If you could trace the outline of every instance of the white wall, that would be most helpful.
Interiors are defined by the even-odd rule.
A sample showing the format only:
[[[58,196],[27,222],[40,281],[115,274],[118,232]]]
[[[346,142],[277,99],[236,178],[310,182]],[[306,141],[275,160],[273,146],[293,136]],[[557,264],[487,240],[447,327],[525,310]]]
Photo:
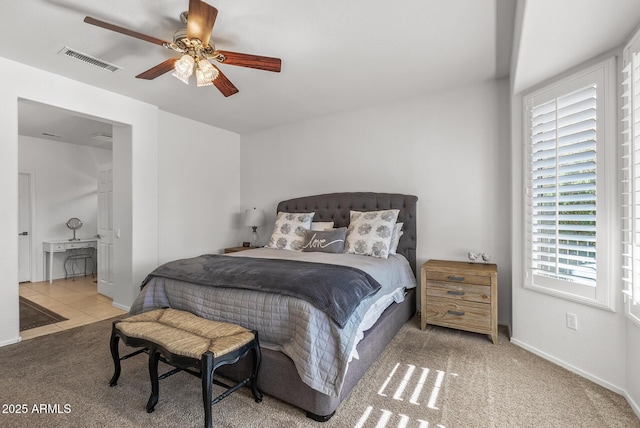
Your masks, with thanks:
[[[522,151],[523,137],[522,98],[519,93],[511,97],[512,161],[512,208],[511,212],[512,228],[513,308],[513,342],[625,396],[639,417],[640,414],[640,327],[625,318],[619,284],[616,285],[616,313],[589,307],[535,292],[522,288],[523,262],[523,204]],[[523,68],[518,66],[521,47],[521,39],[525,17],[525,11],[533,2],[518,1],[517,7],[512,58],[511,76],[515,78]],[[609,56],[605,52],[593,51],[593,46],[602,46],[596,32],[595,40],[585,40],[584,36],[563,41],[564,49],[572,50],[574,42],[583,43],[593,55]],[[572,70],[566,70],[567,64],[576,65],[581,61],[574,57],[574,63],[566,62],[566,54],[561,61],[546,61],[548,75],[568,75]],[[590,10],[591,22],[613,31],[620,22],[597,14]],[[566,315],[569,311],[578,315],[578,331],[566,329]],[[528,35],[530,40],[540,40],[533,29]],[[566,26],[558,26],[563,34],[571,29]],[[548,30],[540,26],[538,35]],[[530,90],[520,85],[517,90]],[[595,58],[586,62],[593,63],[599,59]],[[579,69],[584,66],[577,66],[573,70]],[[584,55],[586,49],[580,48]]]
[[[509,212],[510,202],[508,81],[500,81],[470,86],[402,102],[366,108],[316,119],[242,136],[242,158],[241,192],[243,208],[255,206],[266,210],[269,224],[273,224],[277,202],[288,198],[321,193],[348,191],[390,192],[418,195],[418,241],[417,256],[419,264],[431,258],[465,260],[468,250],[489,252],[499,269],[499,323],[510,324],[510,281]],[[269,226],[262,228],[261,242],[267,242],[270,230]]]
[[[83,227],[76,232],[77,238],[93,238],[97,232],[97,171],[99,166],[112,161],[112,151],[60,142],[23,136],[19,136],[19,171],[32,173],[35,191],[33,213],[35,217],[35,228],[32,232],[32,242],[35,249],[32,260],[37,275],[31,281],[44,281],[42,241],[71,239],[73,235],[72,231],[66,227],[66,221],[73,216],[82,219]],[[63,261],[65,257],[64,253],[54,254],[54,279],[64,277]]]
[[[523,155],[523,118],[522,95],[512,96],[512,175],[511,180],[513,184],[512,199],[512,249],[513,277],[512,281],[513,327],[512,341],[526,349],[584,376],[597,383],[621,394],[625,394],[626,378],[626,322],[623,309],[621,293],[617,293],[615,303],[617,313],[581,304],[523,288],[523,257],[524,241],[523,208],[523,179],[522,175]],[[573,330],[566,327],[566,312],[576,313],[578,321],[578,330]]]
[[[240,210],[240,135],[168,113],[160,110],[159,118],[159,264],[175,259],[196,256],[206,253],[219,253],[226,247],[238,245],[239,235],[237,222]]]
[[[124,307],[130,305],[137,292],[137,286],[148,272],[157,265],[158,253],[158,111],[157,107],[8,60],[0,57],[0,67],[3,77],[0,82],[0,191],[0,260],[0,346],[19,341],[17,220],[18,140],[18,99],[23,98],[104,119],[122,127],[114,126],[114,148],[113,153],[115,189],[114,224],[128,234],[114,244],[119,255],[114,268],[118,274],[116,287],[114,291],[114,304]],[[126,182],[119,181],[119,175],[128,176]],[[120,264],[125,258],[129,264]]]
[[[631,320],[627,320],[626,339],[626,365],[625,369],[626,383],[626,397],[634,409],[636,414],[640,417],[640,329],[639,324],[634,324]]]

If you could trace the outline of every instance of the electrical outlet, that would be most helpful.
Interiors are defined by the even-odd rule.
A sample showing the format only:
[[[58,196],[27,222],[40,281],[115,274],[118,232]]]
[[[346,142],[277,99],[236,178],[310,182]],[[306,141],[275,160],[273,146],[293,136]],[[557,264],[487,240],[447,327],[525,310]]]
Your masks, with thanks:
[[[566,323],[568,328],[572,329],[577,330],[577,318],[576,314],[566,312]]]

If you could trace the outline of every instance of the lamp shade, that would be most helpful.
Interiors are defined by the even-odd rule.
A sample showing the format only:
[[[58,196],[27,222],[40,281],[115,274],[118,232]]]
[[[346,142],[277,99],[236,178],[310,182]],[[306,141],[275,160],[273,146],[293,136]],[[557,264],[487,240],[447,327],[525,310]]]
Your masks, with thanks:
[[[244,222],[245,226],[253,227],[256,226],[260,226],[264,225],[265,221],[265,213],[263,209],[259,209],[255,208],[250,208],[245,210],[244,217]]]

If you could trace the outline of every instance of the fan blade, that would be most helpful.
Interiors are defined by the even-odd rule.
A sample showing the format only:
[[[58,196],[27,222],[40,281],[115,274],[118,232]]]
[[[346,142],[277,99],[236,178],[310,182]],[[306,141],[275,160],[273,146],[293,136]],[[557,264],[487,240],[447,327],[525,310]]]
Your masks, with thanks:
[[[220,92],[226,97],[233,95],[239,92],[239,91],[233,84],[222,72],[218,67],[213,64],[211,65],[217,69],[219,74],[217,78],[213,80],[213,83]]]
[[[136,38],[152,43],[164,46],[167,42],[163,40],[136,32],[122,27],[99,20],[88,16],[86,16],[83,22],[93,25]]]
[[[218,50],[217,53],[221,54],[226,58],[220,63],[269,71],[276,72],[281,72],[281,59],[234,52],[224,51]]]
[[[167,60],[144,72],[136,76],[136,78],[151,80],[156,78],[174,69],[174,65],[178,58],[171,58]]]
[[[187,21],[187,37],[190,39],[199,39],[205,47],[209,44],[209,41],[218,12],[216,8],[200,0],[190,0]]]

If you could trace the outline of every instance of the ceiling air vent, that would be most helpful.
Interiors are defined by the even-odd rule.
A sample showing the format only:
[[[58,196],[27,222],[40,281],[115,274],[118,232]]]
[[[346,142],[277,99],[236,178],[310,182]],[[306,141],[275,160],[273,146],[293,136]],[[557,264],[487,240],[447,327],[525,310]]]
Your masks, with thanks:
[[[91,56],[74,50],[65,46],[65,47],[58,52],[58,53],[66,56],[86,63],[105,70],[112,72],[114,72],[122,68],[116,65],[112,64],[106,62]]]
[[[42,135],[49,137],[62,138],[60,137],[62,136],[58,135],[52,133],[46,132],[42,132]]]
[[[111,135],[104,133],[97,133],[92,135],[92,139],[102,142],[112,142],[113,140],[112,135]]]

